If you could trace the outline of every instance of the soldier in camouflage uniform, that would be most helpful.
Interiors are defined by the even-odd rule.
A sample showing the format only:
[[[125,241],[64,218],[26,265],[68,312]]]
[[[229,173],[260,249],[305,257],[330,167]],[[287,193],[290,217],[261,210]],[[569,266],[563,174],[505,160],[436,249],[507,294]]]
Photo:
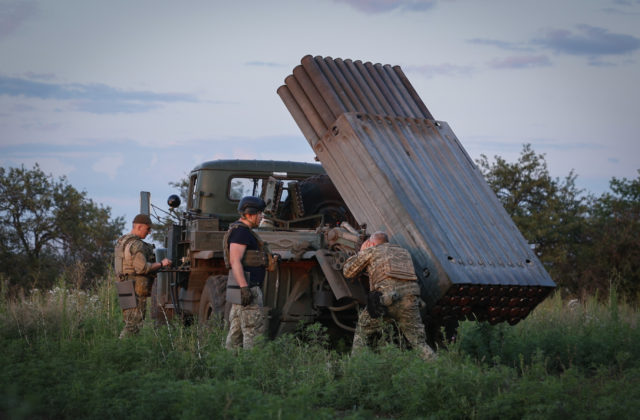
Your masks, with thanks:
[[[225,260],[230,268],[227,289],[227,298],[232,304],[229,316],[230,327],[226,341],[226,348],[232,350],[241,347],[245,349],[253,347],[255,338],[265,333],[267,325],[263,304],[262,286],[271,255],[263,242],[252,229],[259,226],[265,206],[264,201],[258,197],[248,196],[241,199],[238,206],[238,211],[241,216],[239,220],[231,224],[223,240],[223,248],[225,252]]]
[[[370,296],[367,308],[360,313],[353,342],[352,354],[367,345],[368,338],[375,333],[381,331],[385,318],[391,318],[396,322],[400,331],[423,360],[433,360],[436,356],[434,352],[426,342],[426,335],[419,311],[419,300],[420,290],[409,251],[399,246],[388,243],[388,238],[385,232],[375,232],[362,246],[359,253],[349,258],[342,269],[346,278],[353,278],[365,270],[369,276]]]
[[[137,334],[143,322],[146,311],[146,299],[151,295],[151,289],[156,273],[160,269],[171,265],[171,261],[165,258],[160,262],[155,262],[155,257],[152,245],[143,241],[151,230],[151,218],[145,214],[139,214],[134,218],[131,232],[119,238],[115,248],[115,270],[119,281],[133,280],[136,300],[136,307],[123,310],[123,318],[125,325],[120,334],[120,338]]]

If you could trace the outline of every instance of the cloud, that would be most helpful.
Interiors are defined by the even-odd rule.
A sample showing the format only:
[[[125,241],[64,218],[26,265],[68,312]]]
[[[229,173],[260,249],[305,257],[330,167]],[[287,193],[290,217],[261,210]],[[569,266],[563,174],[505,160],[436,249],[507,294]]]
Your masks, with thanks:
[[[6,168],[13,167],[17,168],[23,166],[27,169],[33,169],[37,163],[44,173],[48,175],[51,174],[56,178],[68,175],[74,172],[78,168],[71,163],[59,158],[50,156],[42,156],[18,157],[8,156],[0,159],[0,164]]]
[[[178,93],[158,93],[147,91],[125,91],[102,84],[62,84],[48,83],[15,77],[0,76],[0,95],[17,96],[49,100],[72,100],[72,106],[77,110],[97,114],[130,113],[143,112],[158,108],[161,104],[179,102],[199,102],[193,95]]]
[[[111,180],[115,179],[118,173],[118,169],[124,164],[124,158],[122,154],[116,154],[118,155],[105,156],[101,158],[92,165],[93,170],[98,173],[103,173],[107,175]]]
[[[539,56],[517,56],[493,59],[489,64],[489,67],[496,69],[516,69],[533,68],[550,66],[551,62],[548,57],[541,55]]]
[[[474,38],[466,41],[471,44],[493,46],[504,50],[513,51],[532,51],[531,47],[527,46],[517,43],[503,41],[491,39],[479,38]]]
[[[633,15],[639,15],[640,13],[640,12],[634,12],[626,10],[624,10],[616,8],[608,7],[610,8],[605,8],[601,9],[603,12],[608,14],[615,15],[622,15],[626,16]]]
[[[436,65],[410,66],[403,67],[404,70],[409,73],[418,73],[425,77],[430,78],[437,76],[450,76],[454,77],[463,76],[471,76],[475,71],[474,67],[470,66],[465,66],[455,65],[447,63]]]
[[[259,67],[263,67],[278,68],[285,67],[283,64],[272,62],[255,61],[245,62],[246,67],[247,66]]]
[[[388,12],[393,10],[408,11],[423,11],[431,9],[436,5],[437,0],[333,0],[334,2],[347,4],[355,9],[363,12],[372,14]]]
[[[8,1],[0,2],[0,39],[6,38],[13,33],[27,20],[37,12],[37,6],[35,1],[30,1],[24,0],[22,1]]]
[[[95,114],[113,114],[124,113],[126,114],[148,112],[160,108],[160,106],[156,103],[140,103],[117,99],[113,100],[109,99],[104,99],[102,100],[78,101],[73,102],[73,108],[77,111]]]
[[[42,80],[48,81],[55,80],[55,74],[51,73],[37,73],[29,71],[28,71],[23,74],[29,79]]]
[[[612,14],[627,15],[636,15],[640,14],[639,12],[631,12],[628,8],[636,5],[640,5],[640,0],[636,0],[632,1],[628,0],[614,0],[613,3],[619,6],[621,6],[626,9],[621,9],[613,7],[609,7],[601,9],[603,12]]]
[[[533,43],[552,50],[558,53],[564,54],[593,57],[597,56],[614,55],[622,55],[632,53],[640,48],[640,38],[625,34],[612,33],[605,29],[584,24],[578,26],[575,32],[567,30],[557,29],[548,30],[541,38],[534,39]]]

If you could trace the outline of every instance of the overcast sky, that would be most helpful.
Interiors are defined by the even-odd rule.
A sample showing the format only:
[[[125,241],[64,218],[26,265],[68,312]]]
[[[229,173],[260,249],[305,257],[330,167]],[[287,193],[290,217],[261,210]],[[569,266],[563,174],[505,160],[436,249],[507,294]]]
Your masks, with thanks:
[[[165,207],[166,197],[174,192],[168,182],[181,180],[199,162],[223,158],[245,158],[313,161],[314,154],[275,91],[306,54],[400,65],[435,118],[448,122],[472,158],[497,155],[514,162],[526,142],[538,153],[544,153],[552,176],[563,178],[573,169],[578,176],[578,186],[596,194],[607,191],[611,177],[637,178],[640,167],[640,0],[258,0],[254,1],[182,0],[0,0],[0,166],[32,168],[36,161],[47,174],[68,177],[69,183],[98,203],[111,207],[113,216],[126,216],[127,226],[138,210],[139,190],[151,191],[154,204]]]

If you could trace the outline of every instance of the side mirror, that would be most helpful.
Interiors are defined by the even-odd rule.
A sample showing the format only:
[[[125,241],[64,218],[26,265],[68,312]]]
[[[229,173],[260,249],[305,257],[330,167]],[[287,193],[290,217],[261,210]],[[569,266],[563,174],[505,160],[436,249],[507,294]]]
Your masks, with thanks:
[[[181,202],[181,201],[178,195],[173,194],[168,197],[167,204],[173,209],[174,209],[180,206]]]

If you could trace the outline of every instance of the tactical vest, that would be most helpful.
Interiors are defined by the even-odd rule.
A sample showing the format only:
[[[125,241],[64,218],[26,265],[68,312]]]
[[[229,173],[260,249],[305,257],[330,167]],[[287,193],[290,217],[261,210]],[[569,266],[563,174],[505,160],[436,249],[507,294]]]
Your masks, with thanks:
[[[379,260],[375,265],[375,269],[371,274],[371,280],[374,285],[385,279],[392,279],[402,281],[417,281],[411,256],[407,250],[399,246],[390,244],[380,249],[376,256]]]
[[[247,229],[256,240],[258,244],[258,250],[246,250],[241,261],[244,267],[265,267],[269,265],[269,254],[268,245],[263,241],[260,238],[255,232],[242,222],[236,221],[229,225],[229,228],[225,234],[223,241],[224,260],[226,268],[231,269],[229,258],[229,238],[232,231],[239,228]]]
[[[122,278],[125,274],[123,268],[124,264],[124,260],[125,248],[130,242],[139,238],[135,235],[130,233],[119,238],[116,244],[114,254],[114,269],[115,273],[118,278]]]
[[[114,270],[117,277],[121,279],[128,276],[130,277],[135,276],[135,271],[133,267],[133,255],[138,252],[142,252],[149,263],[155,263],[155,255],[153,250],[153,246],[143,241],[136,235],[129,233],[118,239],[114,253]],[[137,249],[132,253],[130,248],[135,244]],[[139,240],[139,245],[135,242]],[[149,277],[147,275],[143,277]]]

